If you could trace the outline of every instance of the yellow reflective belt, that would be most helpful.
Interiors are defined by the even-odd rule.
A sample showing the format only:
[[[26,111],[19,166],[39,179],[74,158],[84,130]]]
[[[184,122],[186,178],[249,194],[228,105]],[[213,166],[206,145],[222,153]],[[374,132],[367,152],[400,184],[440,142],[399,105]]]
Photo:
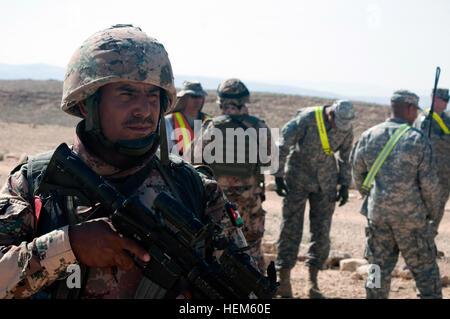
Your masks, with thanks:
[[[433,118],[439,125],[444,132],[446,134],[450,134],[450,131],[445,124],[439,115],[435,112],[433,112]],[[430,110],[427,110],[427,114],[429,114]]]
[[[373,164],[362,185],[362,190],[369,191],[372,185],[372,183],[376,175],[383,164],[385,160],[402,135],[412,127],[407,124],[403,124],[397,129],[388,141],[377,158]]]
[[[328,155],[332,155],[333,153],[330,149],[329,143],[328,141],[327,134],[324,122],[323,115],[322,107],[318,106],[315,110],[316,120],[319,134],[324,152]]]
[[[175,115],[177,122],[178,120],[178,125],[181,130],[181,131],[183,138],[184,146],[184,150],[187,150],[189,146],[190,142],[190,140],[187,128],[186,129],[186,124],[180,112],[178,112],[174,113],[174,117]]]

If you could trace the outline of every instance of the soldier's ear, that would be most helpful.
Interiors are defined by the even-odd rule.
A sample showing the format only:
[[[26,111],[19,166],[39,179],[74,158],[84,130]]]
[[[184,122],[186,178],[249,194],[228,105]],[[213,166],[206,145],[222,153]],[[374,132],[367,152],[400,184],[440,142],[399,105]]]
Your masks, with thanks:
[[[83,116],[85,118],[87,118],[88,113],[87,108],[85,101],[80,101],[78,104],[80,112]]]

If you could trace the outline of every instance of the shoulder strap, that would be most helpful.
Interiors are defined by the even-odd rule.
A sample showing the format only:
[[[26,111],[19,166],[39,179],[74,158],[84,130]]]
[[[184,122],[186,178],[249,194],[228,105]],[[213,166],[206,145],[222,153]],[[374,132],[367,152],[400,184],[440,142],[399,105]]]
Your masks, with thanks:
[[[40,181],[39,176],[47,167],[54,152],[54,150],[47,152],[38,154],[34,156],[29,156],[27,163],[27,178],[29,189],[29,193],[33,200],[34,197],[34,193],[38,186]],[[34,200],[31,201],[34,202]]]
[[[155,165],[160,172],[163,178],[169,187],[176,199],[183,203],[202,219],[204,211],[204,194],[203,183],[198,171],[194,167],[178,157],[170,154],[170,160],[168,165],[164,165],[156,160]]]
[[[317,106],[315,109],[316,120],[319,134],[322,145],[324,152],[328,155],[332,155],[333,153],[330,148],[329,144],[323,116],[323,109],[321,106]]]
[[[450,134],[450,131],[443,121],[441,117],[435,112],[433,112],[433,118],[438,124],[444,132],[446,134]],[[430,110],[427,110],[427,114],[431,113],[430,112]]]
[[[406,133],[412,127],[407,124],[403,124],[397,129],[388,141],[375,161],[372,166],[363,183],[362,188],[363,190],[368,191],[370,190],[373,181],[376,175],[393,148],[404,133]]]

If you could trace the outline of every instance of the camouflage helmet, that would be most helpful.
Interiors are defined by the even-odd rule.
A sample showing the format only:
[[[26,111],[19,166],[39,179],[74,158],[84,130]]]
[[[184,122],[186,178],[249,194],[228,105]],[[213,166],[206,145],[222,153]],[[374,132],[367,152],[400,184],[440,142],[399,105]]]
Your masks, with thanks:
[[[403,90],[398,90],[394,92],[391,98],[391,103],[402,102],[413,104],[418,107],[419,100],[419,96],[416,94],[410,91],[402,89]]]
[[[228,79],[222,82],[219,86],[217,90],[217,94],[218,96],[216,102],[221,105],[229,104],[234,104],[238,106],[242,106],[249,102],[250,102],[250,94],[247,88],[243,82],[236,78],[231,78],[233,79]]]
[[[436,91],[436,97],[441,98],[443,100],[448,102],[450,97],[449,93],[449,89],[439,88],[437,88]],[[433,90],[432,93],[433,95]]]
[[[162,88],[165,93],[162,107],[167,111],[171,109],[176,98],[176,93],[171,64],[164,46],[155,39],[150,37],[139,28],[131,25],[115,25],[107,29],[97,32],[87,39],[73,54],[67,68],[64,82],[61,109],[69,114],[82,117],[78,106],[79,102],[84,100],[95,93],[98,89],[106,84],[123,81],[141,82],[151,84]]]

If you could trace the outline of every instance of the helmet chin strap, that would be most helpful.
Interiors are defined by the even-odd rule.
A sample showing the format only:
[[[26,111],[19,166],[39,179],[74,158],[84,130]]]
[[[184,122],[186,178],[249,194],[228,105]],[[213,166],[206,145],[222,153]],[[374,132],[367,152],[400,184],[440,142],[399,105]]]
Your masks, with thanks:
[[[159,115],[157,128],[156,131],[142,138],[131,140],[121,140],[114,142],[105,137],[101,130],[98,108],[99,100],[98,92],[86,99],[86,104],[88,112],[86,122],[85,131],[91,140],[92,139],[100,143],[105,147],[113,150],[121,154],[133,157],[138,157],[148,153],[155,153],[160,143],[160,131],[162,115],[165,111],[162,107]]]

